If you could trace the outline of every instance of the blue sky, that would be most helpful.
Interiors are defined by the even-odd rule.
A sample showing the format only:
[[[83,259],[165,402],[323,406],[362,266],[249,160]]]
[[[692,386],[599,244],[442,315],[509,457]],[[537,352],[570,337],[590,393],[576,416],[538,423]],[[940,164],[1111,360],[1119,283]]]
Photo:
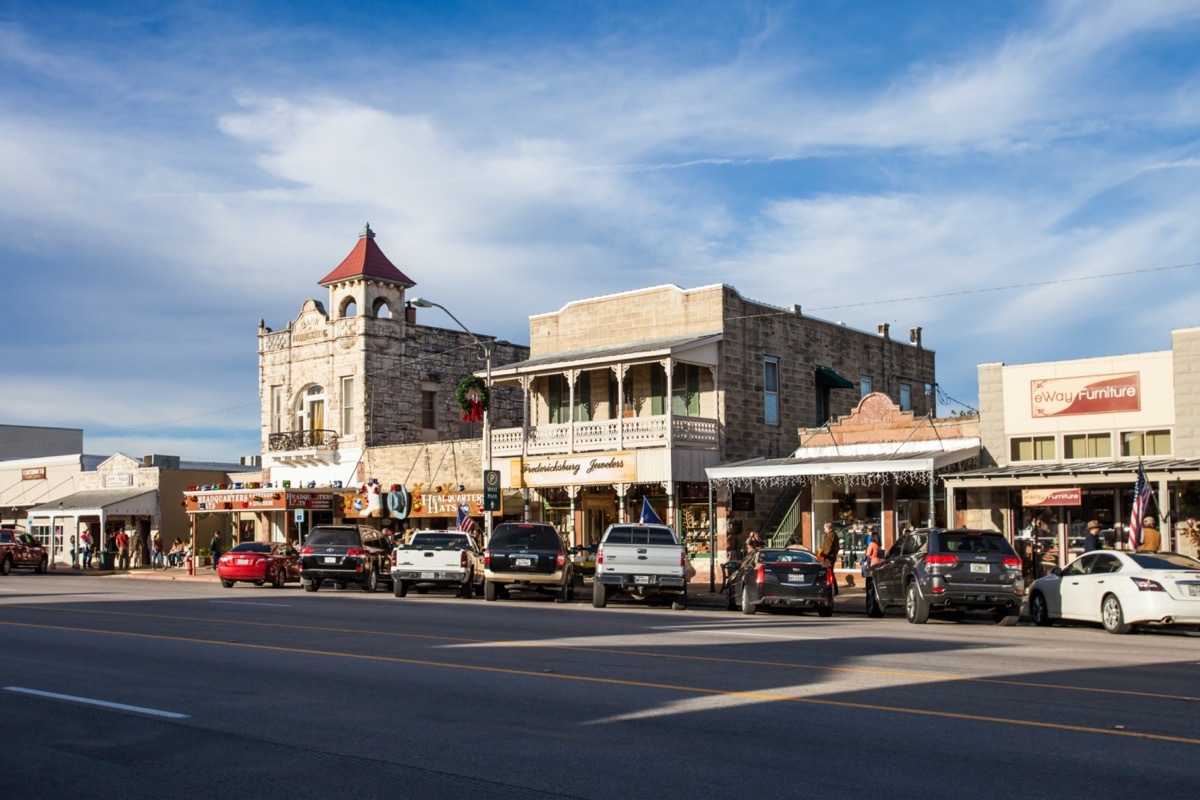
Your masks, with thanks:
[[[978,362],[1019,363],[1170,349],[1170,330],[1200,323],[1200,1],[1037,2],[594,2],[34,3],[0,0],[0,262],[5,278],[2,423],[83,427],[87,452],[165,453],[219,461],[259,452],[256,325],[284,327],[306,298],[326,299],[317,282],[349,252],[368,219],[384,252],[419,285],[414,292],[448,306],[472,329],[527,344],[529,315],[555,310],[572,299],[669,283],[689,288],[723,281],[749,297],[872,331],[882,321],[901,333],[918,324],[937,358],[939,384],[951,398],[976,403]]]

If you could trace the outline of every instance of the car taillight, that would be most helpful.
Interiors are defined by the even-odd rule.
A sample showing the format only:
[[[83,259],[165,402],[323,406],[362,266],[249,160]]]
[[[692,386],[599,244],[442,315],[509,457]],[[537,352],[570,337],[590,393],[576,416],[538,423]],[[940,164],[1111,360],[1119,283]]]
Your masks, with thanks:
[[[565,553],[559,552],[556,557],[556,568],[562,568],[565,563]]]
[[[366,551],[362,548],[352,547],[347,550],[346,555],[348,557],[363,557],[367,555]]]
[[[468,557],[466,551],[462,551],[460,554],[460,567],[464,569],[468,567]]]
[[[1156,581],[1149,579],[1133,577],[1131,575],[1131,579],[1135,584],[1139,591],[1165,591],[1162,585]]]
[[[397,559],[395,551],[394,550],[391,556],[391,564],[394,568],[397,564]]]
[[[1003,559],[1003,565],[1008,568],[1020,569],[1022,565],[1021,560],[1016,557],[1007,557]]]
[[[956,556],[950,555],[932,554],[925,557],[925,563],[930,565],[947,564],[955,564],[959,562]]]
[[[601,565],[604,559],[603,552],[603,548],[598,548],[596,553],[595,562],[597,566]]]
[[[311,546],[304,546],[300,548],[299,554],[302,556],[307,555],[312,555],[314,551]]]
[[[831,568],[826,568],[826,583],[831,586],[835,585],[835,579],[833,571]]]
[[[680,559],[680,566],[686,568],[686,548],[685,550],[681,550]]]
[[[761,564],[756,568],[755,578],[755,582],[760,585],[765,583],[765,566]]]
[[[485,567],[489,567],[491,562],[492,556],[490,549],[484,551],[484,561]]]

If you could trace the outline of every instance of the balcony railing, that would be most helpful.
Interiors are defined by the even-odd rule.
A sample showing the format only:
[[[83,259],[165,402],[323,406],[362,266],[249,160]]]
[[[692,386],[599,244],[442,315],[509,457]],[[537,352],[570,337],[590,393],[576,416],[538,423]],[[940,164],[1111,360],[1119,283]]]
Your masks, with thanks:
[[[269,434],[268,442],[269,452],[287,452],[318,449],[323,450],[336,450],[338,446],[338,436],[335,431],[320,429],[309,429],[300,431],[275,433]]]
[[[529,454],[559,454],[627,449],[666,447],[669,438],[672,444],[692,447],[713,448],[717,446],[718,425],[715,419],[659,415],[651,417],[633,417],[620,420],[583,421],[574,423],[541,425],[529,427],[525,451]],[[497,456],[519,455],[522,451],[522,428],[507,428],[492,431],[492,455]]]

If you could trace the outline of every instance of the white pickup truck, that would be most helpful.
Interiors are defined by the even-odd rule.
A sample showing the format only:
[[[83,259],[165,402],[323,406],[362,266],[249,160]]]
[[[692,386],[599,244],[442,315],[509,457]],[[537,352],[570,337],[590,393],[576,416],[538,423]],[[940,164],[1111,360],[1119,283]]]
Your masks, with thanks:
[[[687,605],[686,551],[672,528],[666,525],[625,523],[610,525],[604,534],[597,551],[595,573],[593,584],[593,607],[604,608],[611,594],[618,591],[636,597],[669,597],[674,610],[683,610]]]
[[[405,597],[410,587],[423,595],[431,588],[454,588],[460,597],[469,598],[482,590],[484,575],[481,555],[472,536],[465,532],[446,530],[422,530],[413,532],[407,544],[398,545],[392,550],[391,573],[394,595],[399,598]]]

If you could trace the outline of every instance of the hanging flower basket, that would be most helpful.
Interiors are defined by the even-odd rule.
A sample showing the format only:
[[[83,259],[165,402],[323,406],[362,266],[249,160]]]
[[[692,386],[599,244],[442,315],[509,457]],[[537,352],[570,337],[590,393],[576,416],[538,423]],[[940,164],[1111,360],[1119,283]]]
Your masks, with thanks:
[[[490,394],[489,389],[483,380],[477,376],[471,375],[464,378],[459,382],[456,392],[456,398],[459,408],[463,412],[462,421],[474,423],[482,421],[484,412],[489,408]]]

